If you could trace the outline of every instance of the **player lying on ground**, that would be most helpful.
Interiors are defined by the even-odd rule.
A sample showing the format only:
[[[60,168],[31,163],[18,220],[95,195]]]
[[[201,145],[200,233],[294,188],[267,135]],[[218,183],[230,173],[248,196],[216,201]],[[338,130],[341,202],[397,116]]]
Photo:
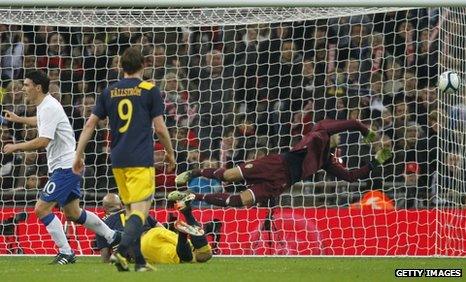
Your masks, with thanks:
[[[233,207],[250,206],[259,203],[263,203],[267,200],[278,196],[296,182],[308,179],[319,170],[323,169],[341,180],[352,182],[368,177],[371,170],[378,165],[382,164],[392,157],[391,151],[387,148],[383,148],[376,153],[376,158],[368,164],[360,168],[348,171],[340,164],[331,153],[330,146],[330,139],[331,135],[346,131],[359,131],[364,137],[364,142],[374,142],[377,135],[360,122],[356,120],[324,120],[317,123],[309,133],[303,136],[302,140],[287,153],[279,154],[272,154],[240,165],[231,169],[200,169],[186,171],[177,176],[175,181],[177,185],[185,185],[190,179],[201,176],[220,180],[229,183],[245,181],[248,189],[237,195],[225,193],[201,194],[193,194],[189,191],[173,191],[168,196],[168,200],[175,201],[180,200],[190,195],[196,200],[219,206],[229,206]]]
[[[141,237],[141,251],[147,262],[151,264],[171,264],[189,262],[207,262],[212,256],[212,252],[200,224],[196,221],[191,211],[190,202],[189,197],[175,203],[175,207],[184,215],[186,222],[179,220],[175,222],[175,227],[178,231],[178,234],[164,227],[153,218],[149,216],[144,227],[145,231]],[[112,229],[123,232],[125,220],[125,212],[116,194],[108,194],[104,199],[104,204],[111,199],[115,208],[104,220]],[[107,242],[104,238],[96,235],[96,247],[101,251],[101,257],[104,262],[109,262],[111,254],[112,245]],[[131,254],[126,255],[131,257]],[[191,237],[189,240],[188,235]]]
[[[93,213],[80,208],[79,205],[81,176],[73,174],[71,170],[76,143],[73,130],[61,104],[48,93],[50,79],[41,71],[36,70],[26,73],[23,89],[26,94],[27,102],[37,107],[37,116],[31,117],[20,117],[9,111],[5,111],[5,120],[16,123],[23,123],[33,126],[37,126],[39,136],[27,142],[4,145],[3,152],[7,154],[19,151],[31,151],[45,148],[46,152],[49,175],[49,180],[41,192],[34,209],[35,214],[45,226],[48,232],[59,249],[59,253],[55,257],[51,264],[66,264],[75,262],[76,258],[68,242],[61,222],[52,211],[56,205],[61,207],[67,219],[83,225],[87,228],[104,237],[108,243],[120,240],[119,235],[105,225],[99,217]]]

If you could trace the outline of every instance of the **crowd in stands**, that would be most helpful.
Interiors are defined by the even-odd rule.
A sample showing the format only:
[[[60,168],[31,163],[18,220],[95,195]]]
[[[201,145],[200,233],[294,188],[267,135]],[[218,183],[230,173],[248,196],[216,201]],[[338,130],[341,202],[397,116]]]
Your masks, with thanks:
[[[378,188],[394,199],[397,208],[430,208],[445,200],[439,195],[457,188],[453,184],[442,191],[436,188],[441,178],[455,176],[464,159],[457,151],[445,149],[440,156],[437,147],[437,135],[442,128],[437,119],[439,115],[445,115],[438,106],[436,83],[439,57],[439,18],[437,9],[417,9],[413,10],[329,19],[267,24],[178,28],[107,28],[0,25],[1,107],[23,116],[34,116],[34,107],[25,104],[21,78],[27,70],[37,68],[46,70],[51,79],[50,93],[62,103],[78,138],[95,102],[96,97],[105,87],[121,78],[122,74],[118,66],[120,54],[129,46],[139,45],[146,59],[144,78],[158,85],[165,103],[166,122],[176,150],[178,167],[176,172],[165,172],[162,148],[157,142],[154,149],[154,162],[157,169],[157,191],[166,191],[174,188],[174,174],[197,167],[227,167],[271,153],[284,152],[312,128],[313,124],[323,119],[359,119],[377,131],[381,141],[371,146],[360,143],[360,134],[346,133],[334,138],[335,153],[347,168],[358,167],[369,161],[372,154],[384,144],[395,151],[394,160],[372,172],[371,178],[360,185],[360,193]],[[0,155],[1,189],[41,189],[47,180],[46,161],[44,152],[29,152],[24,154]],[[107,192],[115,187],[110,170],[109,147],[111,142],[106,122],[102,122],[93,140],[86,149],[85,191]],[[35,138],[37,129],[1,121],[1,144]],[[223,189],[238,190],[242,187],[222,187],[220,183],[195,178],[190,185],[204,193]],[[335,180],[329,175],[319,173],[309,181]],[[441,175],[437,171],[438,159],[449,165]]]

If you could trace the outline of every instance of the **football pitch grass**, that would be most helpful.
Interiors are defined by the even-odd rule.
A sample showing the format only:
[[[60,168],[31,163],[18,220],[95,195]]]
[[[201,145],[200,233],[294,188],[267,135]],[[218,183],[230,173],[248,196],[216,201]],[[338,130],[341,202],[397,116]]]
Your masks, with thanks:
[[[203,281],[262,281],[266,282],[275,281],[283,282],[288,281],[387,281],[403,280],[407,278],[396,278],[394,273],[396,268],[461,268],[465,271],[466,260],[461,258],[353,258],[330,258],[312,257],[286,258],[280,257],[252,258],[248,257],[240,258],[226,258],[214,257],[209,263],[200,264],[157,265],[157,271],[145,273],[118,273],[114,266],[101,263],[99,257],[79,257],[76,264],[60,266],[56,265],[47,265],[53,257],[18,257],[0,256],[0,281],[62,281],[97,282],[112,281],[182,281],[186,282]],[[459,281],[464,278],[449,278],[449,280]],[[407,279],[412,282],[418,279]]]

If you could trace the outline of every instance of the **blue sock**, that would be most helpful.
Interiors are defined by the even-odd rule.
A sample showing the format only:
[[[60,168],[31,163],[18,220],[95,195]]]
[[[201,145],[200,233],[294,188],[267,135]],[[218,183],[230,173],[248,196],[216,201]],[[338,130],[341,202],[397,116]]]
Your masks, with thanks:
[[[52,213],[49,214],[41,218],[40,219],[42,223],[46,226],[48,226],[53,219],[54,219],[55,215]]]
[[[140,248],[138,239],[141,235],[143,231],[143,222],[141,217],[133,213],[126,221],[123,235],[117,250],[120,254],[124,255],[128,254],[129,249],[134,247]],[[143,259],[143,257],[139,264],[146,264],[142,263]]]
[[[178,240],[176,248],[176,251],[178,256],[182,262],[190,262],[193,260],[193,256],[190,245],[189,244],[187,240],[188,235],[181,232],[179,232],[178,235]]]

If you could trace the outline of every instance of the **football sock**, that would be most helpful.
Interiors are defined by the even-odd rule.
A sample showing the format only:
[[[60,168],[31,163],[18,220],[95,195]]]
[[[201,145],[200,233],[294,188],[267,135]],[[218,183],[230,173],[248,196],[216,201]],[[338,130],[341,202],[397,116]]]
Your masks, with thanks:
[[[193,254],[192,253],[191,248],[187,240],[187,234],[180,232],[178,234],[178,240],[176,248],[176,251],[178,256],[182,262],[191,262],[193,258]]]
[[[95,214],[91,212],[86,210],[82,210],[79,218],[76,222],[76,223],[83,224],[86,228],[90,229],[96,233],[97,234],[105,238],[109,244],[113,242],[115,233],[115,231],[111,229]]]
[[[139,236],[136,241],[131,247],[132,251],[134,255],[135,263],[137,265],[145,265],[146,263],[141,251],[141,237]]]
[[[181,212],[185,218],[187,224],[191,225],[200,226],[202,226],[196,220],[193,215],[191,207],[188,207],[182,210],[181,211]],[[191,242],[196,250],[208,244],[207,240],[205,236],[191,236]]]
[[[48,232],[59,249],[59,252],[65,254],[69,255],[73,253],[71,248],[68,242],[65,234],[63,228],[61,221],[52,213],[50,213],[40,219],[43,224],[45,225]]]
[[[126,221],[123,234],[117,251],[122,255],[126,255],[128,250],[132,245],[136,243],[137,240],[141,235],[143,231],[143,219],[142,214],[136,213],[132,213]]]
[[[199,226],[201,225],[197,222],[192,213],[192,210],[190,206],[187,206],[185,209],[181,210],[181,212],[185,218],[187,224],[192,225]]]
[[[208,168],[200,170],[200,174],[201,176],[212,179],[217,179],[221,181],[225,181],[224,177],[224,173],[226,169],[222,168],[217,168],[219,169],[213,168]]]

